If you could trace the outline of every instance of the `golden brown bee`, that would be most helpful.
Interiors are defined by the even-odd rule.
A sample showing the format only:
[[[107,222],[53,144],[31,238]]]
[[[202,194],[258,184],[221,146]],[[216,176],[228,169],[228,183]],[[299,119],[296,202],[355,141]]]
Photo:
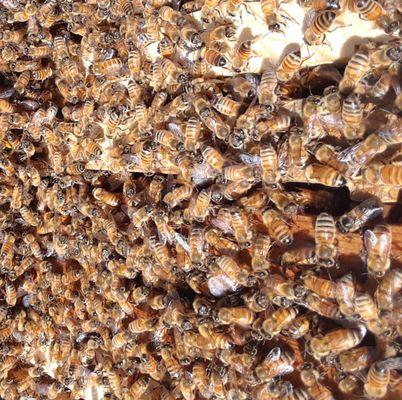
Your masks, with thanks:
[[[216,149],[210,146],[206,146],[202,151],[203,158],[204,158],[207,163],[208,164],[214,169],[220,172],[222,172],[224,164],[225,164],[226,160],[222,154]]]
[[[326,267],[333,267],[336,263],[335,259],[337,251],[335,245],[336,237],[336,233],[335,222],[332,216],[327,213],[322,213],[317,216],[315,227],[315,234],[316,250],[315,248],[316,259],[319,265]]]
[[[276,75],[276,71],[272,68],[268,68],[262,75],[260,84],[259,89],[258,99],[260,104],[266,107],[268,111],[273,111],[275,105],[277,101],[277,97],[276,92],[278,85],[278,80]]]
[[[391,185],[396,185],[400,186],[402,179],[402,167],[397,164],[390,164],[388,165],[377,165],[369,166],[363,169],[363,176],[366,181],[372,184],[379,181],[384,184]]]
[[[402,272],[398,269],[392,269],[385,273],[385,274],[379,283],[376,290],[375,295],[376,304],[380,310],[391,310],[394,306],[394,298],[400,291],[402,287]]]
[[[353,93],[347,97],[344,101],[342,105],[342,120],[345,126],[344,130],[344,134],[347,140],[355,140],[361,138],[364,134],[364,125],[362,124],[363,116],[364,109],[359,97],[357,94]]]
[[[343,77],[339,84],[339,89],[341,93],[347,93],[351,92],[356,85],[365,74],[366,74],[370,67],[370,57],[368,53],[362,50],[355,53],[347,63]]]
[[[5,297],[6,303],[10,306],[15,306],[17,301],[17,294],[15,286],[10,282],[6,282],[5,287]]]
[[[302,316],[297,317],[288,325],[282,331],[283,334],[287,336],[291,337],[295,339],[298,339],[308,334],[311,328],[311,318],[308,317],[304,315],[300,315]]]
[[[255,318],[255,313],[247,307],[221,307],[218,311],[216,315],[216,319],[222,324],[237,324],[243,326],[250,326],[253,322]]]
[[[301,5],[306,8],[312,9],[317,11],[330,10],[339,10],[340,8],[339,0],[301,0]]]
[[[310,290],[316,293],[317,295],[328,298],[335,298],[336,294],[337,284],[329,280],[317,276],[311,271],[306,271],[302,274],[301,279],[305,287]]]
[[[271,337],[278,335],[281,331],[289,325],[296,317],[298,313],[298,309],[294,307],[287,308],[281,308],[273,312],[271,316],[264,320],[262,324],[262,328],[265,333]]]
[[[305,171],[305,175],[308,180],[313,183],[318,183],[326,186],[335,187],[343,186],[346,184],[346,180],[344,176],[338,171],[330,166],[326,166],[318,164],[311,164],[306,167]]]
[[[240,108],[241,104],[227,96],[225,97],[221,95],[217,95],[212,99],[211,103],[214,108],[221,114],[234,117],[237,116]]]
[[[366,230],[364,234],[364,242],[366,250],[366,261],[368,272],[378,277],[382,277],[390,268],[390,256],[392,239],[392,235],[388,225],[378,225],[371,230]]]
[[[316,313],[325,317],[333,319],[337,319],[341,317],[340,311],[336,303],[328,299],[322,298],[318,296],[314,293],[309,293],[302,301],[303,305],[312,311],[316,312]]]
[[[379,351],[374,347],[370,347],[364,346],[345,351],[335,357],[335,364],[337,369],[341,371],[348,372],[353,372],[361,370],[367,368],[377,360],[379,356]]]
[[[94,188],[92,193],[95,199],[99,201],[112,207],[116,207],[120,204],[120,200],[119,195],[108,192],[105,190],[101,188],[96,188],[95,190]]]
[[[249,277],[249,272],[245,269],[240,267],[236,261],[231,257],[224,255],[219,257],[215,264],[227,275],[233,280],[238,283],[242,285],[246,285]]]
[[[367,375],[366,381],[364,385],[364,391],[365,395],[372,399],[379,399],[384,398],[388,391],[388,387],[390,380],[390,369],[388,368],[387,361],[377,361],[371,365]]]
[[[294,371],[293,365],[295,359],[293,353],[287,351],[283,351],[278,347],[274,347],[268,354],[261,364],[256,367],[254,373],[260,382],[267,382],[276,377],[288,374]]]
[[[150,378],[147,376],[141,376],[130,386],[129,391],[131,395],[135,398],[140,398],[148,389],[150,382]]]
[[[319,146],[315,151],[315,157],[320,163],[325,164],[337,170],[343,174],[347,171],[347,165],[338,160],[337,157],[338,154],[333,146],[326,144]]]
[[[279,242],[284,245],[290,245],[293,241],[293,235],[289,227],[282,216],[277,211],[273,210],[266,210],[262,215],[263,221],[267,228],[270,236],[275,240]]]
[[[336,12],[330,10],[326,10],[316,14],[313,18],[308,27],[304,33],[304,38],[305,42],[309,45],[317,45],[323,43],[325,39],[325,35],[328,31],[332,25],[337,15]]]
[[[278,161],[278,156],[276,151],[274,147],[270,144],[265,144],[260,147],[260,154],[262,173],[262,178],[265,184],[269,186],[276,186],[279,180]]]
[[[303,61],[301,54],[299,50],[288,53],[285,57],[284,57],[279,65],[276,73],[279,81],[284,82],[289,81],[298,71]]]
[[[178,187],[174,189],[163,197],[163,201],[171,208],[172,208],[176,207],[179,203],[185,200],[189,199],[193,191],[193,187],[189,185],[184,185]]]
[[[325,400],[335,400],[335,398],[330,390],[325,386],[319,382],[320,375],[318,371],[312,368],[311,364],[306,364],[302,366],[302,370],[300,376],[302,382],[306,387],[310,399],[311,398]]]
[[[336,224],[337,228],[343,233],[354,232],[361,228],[369,221],[376,218],[382,214],[383,210],[383,206],[377,199],[373,198],[369,198],[358,205],[351,210],[340,217]]]
[[[252,260],[251,264],[254,271],[263,271],[268,269],[269,263],[267,259],[271,246],[271,241],[270,236],[260,235],[256,238],[251,250],[252,256]]]
[[[330,355],[333,356],[356,347],[363,339],[367,331],[365,327],[360,326],[356,329],[338,329],[330,332],[323,336],[318,336],[311,338],[309,346],[313,356],[317,359]]]
[[[298,210],[298,207],[293,196],[289,193],[285,192],[282,190],[276,190],[272,189],[267,191],[269,199],[275,205],[277,209],[285,214],[290,215],[296,214]]]

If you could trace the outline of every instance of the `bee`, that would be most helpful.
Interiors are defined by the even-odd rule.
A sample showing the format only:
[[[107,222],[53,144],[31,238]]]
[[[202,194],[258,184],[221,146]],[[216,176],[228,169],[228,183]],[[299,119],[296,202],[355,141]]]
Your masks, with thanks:
[[[302,273],[301,278],[305,287],[320,296],[327,298],[335,298],[336,294],[337,284],[329,280],[318,277],[311,271],[306,271]]]
[[[329,355],[334,356],[357,346],[363,339],[367,331],[364,326],[360,326],[356,329],[351,329],[345,328],[337,329],[328,333],[323,336],[318,336],[312,337],[309,343],[309,347],[314,357],[318,360]]]
[[[314,163],[307,166],[305,170],[305,176],[309,181],[327,186],[334,187],[344,186],[346,184],[346,180],[344,176],[338,171],[332,167]]]
[[[216,149],[210,146],[207,146],[202,149],[202,155],[207,164],[209,164],[213,169],[219,171],[217,172],[222,172],[224,165],[226,161],[225,157]]]
[[[260,84],[258,90],[258,100],[260,104],[266,107],[268,111],[272,112],[277,101],[277,95],[276,93],[278,85],[278,79],[276,75],[276,71],[272,68],[268,68],[262,75]]]
[[[35,226],[39,226],[40,224],[40,220],[38,216],[29,209],[26,207],[21,207],[19,211],[21,215],[21,216],[28,225]]]
[[[325,38],[325,33],[329,30],[333,23],[337,15],[337,13],[331,10],[325,10],[314,15],[314,16],[308,27],[304,33],[304,39],[307,45],[318,45],[324,42]]]
[[[340,217],[336,224],[339,231],[345,234],[351,232],[357,231],[363,227],[367,222],[376,218],[383,214],[383,206],[377,199],[373,198],[369,198],[358,205],[351,210]]]
[[[10,233],[6,233],[4,236],[3,241],[0,252],[2,258],[6,260],[11,259],[13,258],[14,254],[14,246],[16,239],[14,235]]]
[[[149,318],[140,318],[136,319],[128,324],[128,329],[131,333],[136,334],[137,334],[153,330],[154,326],[158,322],[158,318],[151,317]]]
[[[354,89],[356,85],[361,79],[369,70],[371,67],[369,54],[365,50],[360,50],[353,55],[348,62],[346,66],[342,80],[339,83],[339,91],[343,94],[350,93]]]
[[[203,189],[199,194],[195,197],[194,203],[191,207],[191,213],[194,219],[198,221],[204,221],[207,216],[208,217],[211,200],[211,191],[207,189]]]
[[[314,293],[308,293],[301,303],[306,307],[312,311],[327,318],[334,319],[340,319],[341,315],[340,311],[336,303],[328,299],[322,298],[318,296]]]
[[[208,244],[218,250],[221,254],[233,255],[237,253],[241,248],[234,242],[228,239],[223,237],[218,231],[213,229],[210,229],[205,232],[205,239]]]
[[[221,95],[217,95],[215,96],[214,96],[211,102],[212,106],[220,113],[224,115],[233,117],[237,116],[240,108],[241,104],[227,96],[225,97]]]
[[[388,386],[390,382],[390,370],[387,364],[388,359],[384,361],[377,361],[371,365],[367,375],[366,381],[364,384],[364,391],[365,395],[372,399],[380,399],[386,396],[388,390]]]
[[[366,250],[366,261],[368,272],[379,278],[383,277],[385,273],[389,270],[391,261],[390,259],[392,236],[390,229],[388,225],[377,225],[377,226],[364,232],[364,242]]]
[[[120,203],[120,199],[118,195],[107,191],[101,188],[96,188],[94,189],[93,189],[92,193],[95,199],[111,207],[117,207]]]
[[[246,306],[251,310],[257,313],[263,311],[267,309],[269,305],[269,298],[263,293],[259,291],[255,291],[244,295],[242,297]]]
[[[253,271],[263,271],[268,269],[269,263],[267,259],[271,246],[271,240],[269,236],[260,235],[255,239],[255,243],[251,249],[252,259],[251,263]]]
[[[377,68],[387,68],[394,63],[399,61],[402,57],[402,53],[398,45],[389,44],[385,44],[372,51],[370,55],[370,67]]]
[[[363,346],[363,347],[354,348],[341,353],[335,357],[335,367],[340,371],[349,372],[353,373],[367,368],[379,359],[379,351],[374,347]]]
[[[294,320],[298,314],[298,309],[294,307],[290,307],[288,308],[281,308],[273,312],[272,315],[263,321],[262,326],[263,331],[270,337],[276,336]]]
[[[338,154],[333,146],[326,144],[321,144],[315,151],[314,157],[321,163],[325,164],[339,171],[340,173],[345,174],[348,168],[346,163],[341,162],[337,159]]]
[[[311,265],[315,264],[316,259],[315,250],[315,246],[305,246],[291,249],[282,254],[281,259],[281,264],[286,266],[289,265],[301,265],[299,266],[307,265]]]
[[[181,376],[183,372],[182,367],[173,354],[172,350],[167,346],[165,346],[165,347],[161,349],[161,357],[165,365],[168,372],[172,378],[173,379],[180,379]]]
[[[241,285],[246,285],[248,281],[249,276],[249,272],[245,269],[240,267],[236,261],[231,257],[224,255],[219,257],[215,264],[227,275],[233,280]]]
[[[295,200],[291,194],[280,190],[268,190],[269,200],[275,205],[277,209],[285,214],[290,215],[296,214],[298,210],[298,206],[295,202]]]
[[[8,305],[12,307],[13,307],[16,305],[17,299],[17,292],[15,287],[12,283],[7,281],[5,285],[5,300]]]
[[[143,396],[144,393],[148,390],[150,382],[150,378],[147,376],[141,376],[131,385],[129,389],[129,393],[135,398],[139,398]]]
[[[299,70],[303,61],[300,50],[296,50],[285,55],[278,67],[276,72],[279,82],[286,82],[293,78],[293,77]]]
[[[362,103],[361,103],[359,95],[353,93],[348,96],[343,102],[342,107],[342,120],[345,126],[344,130],[344,134],[347,140],[355,140],[361,138],[364,134],[364,125],[362,124],[364,108]]]
[[[121,70],[124,64],[120,58],[111,58],[104,61],[96,61],[92,66],[93,73],[96,75],[117,75]],[[129,56],[130,58],[130,53]]]
[[[277,211],[273,210],[267,210],[262,214],[262,218],[264,223],[268,229],[269,235],[275,240],[279,242],[284,245],[290,245],[293,241],[293,235],[289,227],[282,216]]]
[[[167,204],[170,208],[173,208],[183,201],[189,199],[192,194],[193,190],[193,187],[189,185],[183,185],[174,189],[168,193],[163,197],[163,202]]]
[[[356,295],[355,300],[355,309],[357,313],[365,323],[368,329],[376,334],[381,334],[385,328],[380,326],[378,309],[371,295],[367,293]]]
[[[364,179],[368,182],[372,184],[376,183],[379,181],[384,184],[389,185],[395,185],[400,186],[402,181],[402,166],[395,164],[390,164],[388,165],[377,165],[369,166],[363,169],[362,173]]]
[[[24,71],[19,75],[14,84],[14,89],[21,95],[23,94],[25,90],[28,85],[31,78],[31,73],[28,69],[27,71]]]
[[[317,261],[320,266],[333,267],[336,263],[335,258],[337,253],[335,244],[336,238],[336,233],[335,222],[332,216],[327,213],[322,213],[317,216],[315,227],[315,237],[316,247],[315,252]]]
[[[297,317],[288,325],[282,330],[282,333],[286,336],[288,336],[292,338],[297,339],[301,338],[308,334],[311,328],[311,318],[310,318],[305,315],[300,315],[302,316]]]
[[[243,326],[250,326],[254,321],[255,317],[255,313],[247,307],[221,307],[218,311],[215,318],[222,324],[235,324]]]
[[[184,42],[186,49],[191,50],[197,49],[201,48],[203,43],[200,35],[198,31],[195,26],[190,23],[186,23],[188,24],[183,25],[179,32],[181,40]],[[207,57],[205,53],[205,59],[207,59]],[[207,49],[206,53],[209,51]]]
[[[305,138],[303,134],[298,130],[293,130],[289,136],[288,141],[288,145],[289,149],[288,152],[291,163],[294,166],[303,168],[306,164],[308,160],[308,154],[305,148]]]
[[[263,361],[255,369],[255,375],[260,382],[267,382],[274,378],[278,376],[286,375],[292,373],[294,369],[293,364],[295,360],[293,353],[286,351],[282,351],[280,347],[276,347],[271,350]]]
[[[394,306],[393,307],[394,302],[393,300],[395,296],[399,293],[402,287],[402,272],[398,269],[393,269],[387,271],[379,283],[375,292],[375,297],[377,306],[381,310],[391,310]]]
[[[249,224],[248,216],[244,210],[240,208],[236,208],[231,212],[232,220],[232,225],[234,233],[234,237],[239,244],[247,248],[251,245],[250,240],[251,242],[252,236],[252,231]]]
[[[306,386],[309,397],[310,398],[318,399],[323,400],[335,400],[334,396],[333,396],[331,391],[319,382],[320,375],[318,371],[312,368],[311,364],[306,364],[302,366],[302,370],[300,376],[302,383]]]
[[[52,68],[48,67],[42,67],[42,68],[32,71],[31,75],[33,80],[38,81],[43,81],[49,78],[53,75],[53,71]]]
[[[372,95],[376,98],[377,98],[381,99],[385,97],[391,88],[393,80],[393,78],[391,74],[387,72],[384,72],[379,79],[375,84],[372,89]]]
[[[336,285],[336,290],[335,297],[338,303],[340,311],[342,312],[342,314],[348,317],[352,317],[354,314],[354,305],[355,295],[356,289],[352,273],[348,273],[342,277],[337,280]]]
[[[306,8],[316,10],[314,11],[333,10],[339,10],[340,8],[339,0],[301,0],[301,5]]]
[[[260,156],[262,172],[262,178],[265,184],[272,187],[276,187],[280,178],[279,179],[278,162],[278,156],[276,151],[272,144],[265,144],[260,147]]]
[[[199,144],[198,142],[200,137],[201,129],[201,124],[198,118],[192,117],[190,117],[187,122],[185,131],[185,135],[184,146],[187,151],[196,151],[198,148]]]

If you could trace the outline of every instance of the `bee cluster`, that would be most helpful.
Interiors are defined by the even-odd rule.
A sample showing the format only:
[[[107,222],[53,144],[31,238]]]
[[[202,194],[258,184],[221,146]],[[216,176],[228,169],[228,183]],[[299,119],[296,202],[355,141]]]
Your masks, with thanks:
[[[5,0],[0,3],[0,224],[1,228],[0,395],[5,399],[127,399],[331,400],[354,396],[375,399],[401,394],[400,369],[402,272],[397,265],[401,247],[392,246],[393,226],[383,219],[384,201],[397,196],[402,185],[401,145],[402,141],[401,40],[390,35],[399,29],[401,10],[396,1],[352,0],[346,5],[336,0],[301,1],[306,13],[314,10],[305,34],[307,44],[325,45],[325,31],[347,9],[379,24],[389,41],[364,43],[341,70],[330,64],[304,68],[300,50],[286,53],[278,65],[270,65],[259,74],[246,73],[254,41],[240,41],[238,33],[240,10],[248,5],[242,0],[175,1],[153,0],[23,1]],[[336,237],[362,237],[362,271],[350,270],[341,260]],[[287,20],[274,0],[261,0],[261,7],[270,33],[276,35]],[[292,221],[304,212],[315,220],[314,237],[301,246]],[[336,202],[345,185],[360,203],[340,212]],[[222,77],[221,68],[231,71],[232,76]],[[200,10],[201,21],[192,15]]]

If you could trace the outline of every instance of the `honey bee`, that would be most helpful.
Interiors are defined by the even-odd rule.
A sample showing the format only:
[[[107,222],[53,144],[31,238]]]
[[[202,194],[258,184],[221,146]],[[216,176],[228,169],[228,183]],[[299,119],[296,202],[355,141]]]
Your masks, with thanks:
[[[302,274],[301,278],[305,287],[320,296],[327,298],[335,298],[336,294],[337,284],[329,280],[318,277],[311,271],[306,271]]]
[[[231,212],[232,222],[231,220],[235,239],[241,245],[245,247],[249,247],[251,245],[250,241],[252,237],[252,231],[249,225],[248,217],[245,211],[241,208],[237,208]]]
[[[402,285],[402,272],[398,269],[393,269],[386,272],[382,279],[379,283],[375,292],[375,297],[377,306],[381,310],[392,310],[394,302],[393,300],[396,295],[400,292]]]
[[[310,318],[305,315],[301,315],[301,316],[295,318],[290,324],[285,327],[282,331],[283,334],[292,338],[297,339],[303,337],[309,333],[311,326],[311,318]]]
[[[373,198],[369,198],[358,205],[351,210],[340,217],[336,224],[338,230],[345,234],[350,232],[354,232],[362,228],[367,222],[380,216],[383,212],[383,206],[377,199]]]
[[[363,169],[362,173],[365,180],[370,183],[374,183],[379,181],[384,184],[389,185],[397,185],[399,186],[402,181],[402,166],[395,164],[391,164],[387,165],[375,165],[369,166]]]
[[[387,68],[392,64],[399,61],[402,55],[400,49],[396,43],[396,45],[392,44],[385,44],[372,51],[370,55],[370,65],[374,68]]]
[[[334,356],[357,346],[361,342],[365,335],[367,330],[364,326],[360,326],[356,329],[338,329],[330,332],[321,337],[320,336],[312,337],[309,343],[309,347],[314,357],[319,360],[321,358],[329,355]]]
[[[268,111],[272,112],[277,101],[277,95],[276,93],[278,85],[278,79],[275,72],[274,68],[268,68],[262,75],[260,84],[258,90],[258,100],[260,104],[266,107]],[[271,0],[267,1],[270,2]]]
[[[306,307],[312,311],[316,312],[318,314],[328,318],[335,319],[340,319],[341,315],[340,311],[336,303],[328,299],[322,298],[318,296],[314,293],[308,293],[306,297],[300,302]]]
[[[8,281],[5,285],[5,297],[6,303],[10,306],[14,307],[16,305],[17,299],[17,292],[15,287],[12,283]]]
[[[265,184],[272,187],[276,186],[279,180],[278,161],[278,156],[276,151],[271,144],[265,144],[260,147],[260,156],[262,172],[262,178]]]
[[[331,391],[319,382],[320,375],[317,370],[312,368],[311,364],[306,364],[302,366],[302,370],[300,376],[302,383],[306,386],[308,394],[311,398],[315,398],[323,400],[335,400],[335,397],[333,396]]]
[[[233,117],[237,116],[240,108],[241,104],[227,96],[217,95],[212,99],[211,103],[214,108],[220,113],[224,115]]]
[[[275,240],[279,242],[284,245],[290,245],[293,241],[293,235],[289,227],[281,215],[277,211],[273,210],[267,210],[262,214],[262,218],[264,223],[268,229],[269,235]]]
[[[224,164],[225,164],[226,160],[224,156],[216,149],[210,146],[206,146],[202,151],[202,155],[206,162],[208,164],[214,169],[220,172],[222,172]]]
[[[298,207],[293,196],[289,193],[285,192],[281,190],[274,190],[268,190],[269,200],[274,203],[277,209],[287,215],[292,215],[297,213]]]
[[[255,242],[251,250],[252,254],[252,269],[255,271],[263,271],[267,269],[269,265],[267,258],[271,247],[271,241],[269,236],[259,235],[255,240]]]
[[[353,275],[349,273],[338,279],[336,283],[336,291],[335,296],[339,306],[339,308],[343,315],[351,318],[354,314],[354,306],[355,292],[356,290]]]
[[[335,169],[331,167],[313,163],[307,166],[305,170],[305,175],[308,180],[314,183],[318,183],[326,186],[335,187],[343,186],[346,184],[346,180],[344,176],[340,172]]]
[[[357,52],[351,57],[346,66],[342,80],[339,83],[339,91],[342,93],[350,93],[354,89],[356,85],[360,80],[368,71],[370,67],[370,56],[366,51],[362,50]]]
[[[379,399],[384,398],[388,391],[388,387],[390,380],[390,370],[388,367],[388,360],[384,361],[378,361],[372,364],[368,372],[365,384],[364,385],[364,391],[365,395],[372,399]]]
[[[317,45],[323,43],[325,40],[325,35],[328,31],[332,25],[338,13],[330,10],[326,10],[315,14],[308,27],[304,33],[304,38],[305,42],[309,45]]]
[[[345,174],[348,168],[346,164],[338,160],[337,157],[338,154],[333,146],[326,144],[319,146],[315,151],[315,157],[320,163],[325,164],[337,170],[343,174]]]
[[[364,126],[362,123],[364,110],[363,105],[360,100],[360,98],[357,94],[353,93],[348,96],[344,101],[342,107],[342,120],[345,125],[344,134],[347,140],[353,140],[361,138],[364,134]]]
[[[319,265],[327,267],[333,267],[336,263],[335,258],[337,253],[335,244],[336,238],[336,233],[335,222],[332,216],[327,213],[322,213],[317,216],[315,227],[315,232],[316,250],[315,248],[316,259]]]
[[[301,3],[303,7],[311,9],[318,11],[329,10],[339,10],[340,8],[339,0],[303,0]]]
[[[267,382],[276,377],[292,373],[294,369],[292,366],[295,360],[293,353],[286,351],[282,351],[280,347],[274,347],[268,354],[261,364],[258,365],[255,369],[255,375],[260,382]]]
[[[141,376],[130,386],[129,391],[131,395],[135,398],[140,398],[148,389],[150,382],[150,378],[147,376]]]
[[[300,50],[296,50],[285,55],[278,67],[276,72],[277,74],[278,80],[282,82],[286,82],[290,80],[297,73],[300,68],[303,61]]]
[[[273,337],[277,335],[293,321],[296,317],[298,313],[298,309],[294,307],[290,307],[288,308],[281,308],[273,312],[272,315],[263,321],[262,326],[263,331],[270,337]]]
[[[281,259],[281,264],[286,266],[287,265],[292,265],[292,264],[301,266],[306,265],[313,265],[316,259],[315,250],[314,246],[303,246],[293,249],[291,249],[282,254]]]
[[[103,203],[112,207],[117,207],[120,203],[120,199],[118,195],[107,191],[101,188],[96,188],[95,190],[94,188],[92,193],[95,199]]]
[[[371,230],[366,230],[364,234],[364,242],[366,250],[366,261],[368,272],[379,278],[384,276],[385,273],[389,270],[391,261],[390,260],[390,256],[392,239],[392,235],[388,225],[378,225]]]
[[[255,313],[247,307],[221,307],[218,311],[215,318],[222,324],[235,324],[243,326],[250,326],[254,321],[255,317]]]
[[[193,187],[189,185],[183,185],[174,189],[163,197],[163,202],[167,204],[170,208],[173,208],[183,201],[189,199],[192,194],[193,190]]]
[[[335,357],[335,364],[337,369],[341,371],[348,372],[355,372],[367,368],[377,360],[379,356],[378,350],[374,347],[363,346],[363,347],[354,348],[341,353]]]

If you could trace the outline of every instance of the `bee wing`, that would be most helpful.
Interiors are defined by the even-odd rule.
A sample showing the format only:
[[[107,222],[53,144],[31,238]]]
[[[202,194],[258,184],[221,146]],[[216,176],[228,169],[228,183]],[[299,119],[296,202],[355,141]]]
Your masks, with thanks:
[[[386,360],[380,361],[377,363],[381,365],[381,367],[382,367],[390,369],[402,369],[402,357],[393,357],[395,358],[390,358]]]
[[[280,358],[281,352],[281,348],[279,347],[274,347],[274,348],[270,350],[270,351],[266,357],[264,361],[265,362],[271,362],[276,361]]]
[[[235,282],[226,275],[222,274],[209,278],[207,285],[212,295],[216,297],[220,297],[230,292],[234,292],[237,290],[238,286]]]
[[[184,236],[179,233],[175,232],[175,239],[183,248],[187,253],[188,255],[190,252],[190,247],[187,242],[187,241]]]
[[[246,153],[242,153],[239,157],[242,162],[247,165],[252,165],[259,166],[261,162],[261,159],[259,155],[255,155]]]
[[[210,168],[208,164],[204,163],[196,165],[193,169],[191,176],[194,184],[197,185],[201,185],[212,179],[216,176],[216,173]]]

